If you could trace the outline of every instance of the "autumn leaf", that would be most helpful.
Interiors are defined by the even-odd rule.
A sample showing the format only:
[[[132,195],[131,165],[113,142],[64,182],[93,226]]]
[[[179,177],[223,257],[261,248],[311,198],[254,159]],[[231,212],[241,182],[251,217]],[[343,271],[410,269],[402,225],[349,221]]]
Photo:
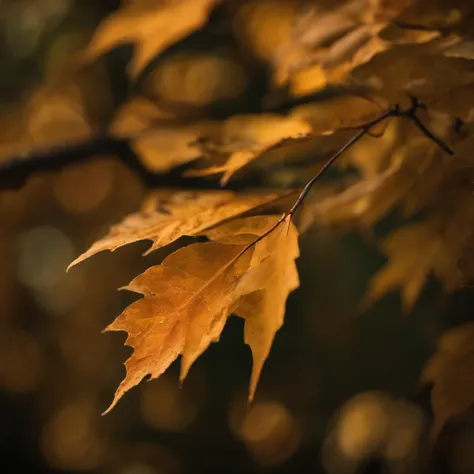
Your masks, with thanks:
[[[275,61],[275,83],[289,85],[292,95],[299,96],[322,90],[332,84],[352,84],[352,70],[371,61],[374,57],[390,49],[395,45],[427,43],[439,37],[440,33],[435,30],[426,31],[418,28],[401,27],[394,22],[411,2],[407,1],[387,2],[366,2],[358,0],[341,2],[326,8],[316,5],[296,18],[290,39],[282,45]]]
[[[120,108],[110,128],[113,136],[130,138],[131,145],[146,167],[152,171],[163,172],[201,157],[207,159],[204,164],[217,163],[202,169],[190,169],[184,173],[189,176],[200,176],[224,173],[221,181],[224,185],[235,172],[266,152],[276,148],[281,147],[308,136],[312,128],[303,112],[282,116],[274,114],[248,115],[235,115],[221,122],[204,120],[183,124],[170,124],[175,118],[149,101],[142,98],[134,98]],[[365,108],[363,112],[368,113],[375,107],[371,104],[371,109]],[[328,126],[333,125],[333,118]],[[320,133],[327,130],[326,126]]]
[[[159,377],[176,358],[179,354],[183,354],[183,367],[189,367],[192,363],[207,347],[212,341],[218,338],[235,301],[234,292],[237,283],[247,269],[251,253],[243,256],[234,263],[235,259],[246,246],[233,246],[215,243],[193,245],[177,251],[169,257],[159,266],[152,267],[133,281],[125,288],[145,296],[130,306],[106,329],[110,331],[125,331],[129,334],[125,343],[135,349],[133,353],[126,363],[126,377],[117,390],[114,400],[108,410],[112,408],[123,394],[150,374],[151,378]]]
[[[314,225],[325,226],[337,224],[356,223],[365,221],[364,215],[371,219],[375,217],[375,221],[380,215],[374,216],[371,212],[371,201],[377,199],[378,195],[383,193],[388,183],[399,168],[399,163],[394,163],[391,167],[379,173],[376,177],[364,180],[357,181],[352,185],[346,189],[326,196],[313,202],[309,202],[306,207],[302,210],[300,222],[300,227],[303,232]],[[389,206],[393,203],[385,199],[385,206],[379,208],[382,214],[386,212],[387,206]]]
[[[235,313],[245,319],[245,341],[252,349],[254,363],[253,368],[249,393],[249,399],[253,398],[263,365],[269,353],[275,334],[283,323],[287,296],[300,285],[295,260],[299,256],[298,239],[298,234],[294,225],[287,219],[282,225],[257,244],[247,271],[240,281],[237,292],[243,295],[239,301]],[[229,244],[240,244],[248,241],[248,225],[249,219],[239,219],[205,233],[212,240]],[[260,217],[253,217],[252,225],[261,236],[266,229],[266,221]]]
[[[355,128],[369,122],[378,116],[382,115],[384,111],[379,105],[364,98],[348,94],[346,94],[319,102],[313,102],[293,108],[291,116],[305,121],[310,124],[312,135],[327,135],[343,128]]]
[[[371,303],[396,288],[400,288],[402,295],[402,301],[405,311],[409,311],[417,300],[428,276],[433,275],[437,277],[448,293],[460,287],[464,280],[463,275],[458,266],[459,259],[473,234],[470,223],[474,217],[474,208],[471,201],[472,197],[466,195],[464,199],[460,193],[456,192],[450,204],[446,202],[444,210],[439,204],[433,214],[421,222],[405,226],[395,230],[382,242],[381,247],[389,259],[388,263],[371,278],[365,299],[365,303]]]
[[[202,176],[223,173],[221,183],[226,184],[232,175],[238,170],[249,164],[252,160],[273,149],[291,142],[292,138],[297,139],[308,135],[311,131],[311,126],[303,119],[289,116],[285,117],[269,114],[251,116],[249,115],[234,116],[223,123],[219,131],[217,138],[208,140],[203,143],[203,152],[208,154],[219,153],[228,156],[224,164],[212,166],[201,170],[190,170],[186,174],[192,176]]]
[[[117,390],[109,411],[126,391],[136,385],[146,376],[159,377],[181,353],[181,381],[185,378],[192,364],[206,349],[210,343],[218,340],[228,316],[238,308],[246,314],[246,341],[251,345],[254,356],[254,369],[250,393],[253,394],[263,363],[267,356],[275,332],[281,325],[287,294],[298,286],[298,281],[294,261],[298,254],[295,228],[290,226],[288,235],[282,225],[249,249],[247,245],[271,228],[279,216],[253,217],[226,224],[208,235],[218,240],[201,244],[194,244],[179,250],[167,257],[161,265],[152,267],[132,281],[126,288],[144,296],[126,309],[106,330],[113,331],[126,331],[128,335],[126,343],[135,349],[126,363],[126,377]],[[259,304],[251,311],[242,310],[248,300],[241,299],[260,291],[266,297],[259,297]],[[240,243],[232,244],[235,238]]]
[[[361,177],[348,187],[314,202],[310,200],[302,212],[301,225],[305,230],[312,225],[355,225],[372,226],[397,206],[403,208],[406,215],[412,215],[426,206],[439,183],[449,172],[445,165],[446,161],[432,142],[423,137],[413,137],[403,145],[399,143],[399,135],[405,131],[400,131],[397,123],[393,122],[387,128],[383,137],[366,137],[345,156],[348,164],[357,168]],[[371,156],[376,153],[378,158],[365,163],[367,156]]]
[[[297,232],[292,224],[288,223],[288,232],[283,228],[268,236],[256,249],[251,261],[249,270],[242,279],[238,289],[245,295],[240,300],[235,313],[245,318],[245,342],[251,347],[254,362],[249,393],[249,399],[253,398],[263,365],[269,354],[275,334],[283,323],[287,298],[289,294],[299,286],[299,279],[297,270],[294,260],[299,256]]]
[[[213,121],[203,121],[186,125],[174,125],[170,124],[174,117],[162,110],[155,104],[144,98],[135,97],[124,104],[117,112],[109,128],[111,135],[120,138],[127,138],[132,148],[146,168],[154,172],[163,173],[183,164],[188,163],[201,157],[203,153],[197,143],[201,137],[210,135],[218,125]]]
[[[409,95],[414,96],[423,101],[430,109],[452,114],[450,107],[450,96],[455,90],[472,85],[474,78],[471,62],[463,58],[449,57],[443,52],[454,42],[452,36],[438,38],[426,43],[414,44],[398,44],[372,57],[370,61],[358,65],[351,72],[352,78],[360,84],[364,84],[372,91],[372,95],[387,104],[404,103],[409,99]],[[460,117],[464,120],[470,119],[467,114]]]
[[[210,11],[219,0],[133,0],[126,3],[116,12],[108,16],[99,26],[95,34],[84,53],[85,60],[90,61],[107,52],[120,44],[131,43],[135,44],[135,51],[129,67],[130,76],[136,78],[150,61],[169,46],[185,37],[195,30],[203,26],[207,19]]]
[[[146,254],[169,244],[183,236],[193,236],[214,225],[225,220],[243,213],[264,203],[270,202],[276,196],[267,194],[263,195],[253,194],[239,195],[229,191],[190,192],[182,192],[174,193],[163,190],[149,197],[143,205],[143,211],[129,215],[120,223],[112,227],[107,235],[93,244],[88,250],[71,263],[69,268],[97,253],[106,250],[113,251],[120,247],[142,240],[150,240],[154,242]]]
[[[432,431],[434,436],[438,435],[447,421],[451,418],[462,413],[474,404],[474,322],[452,329],[443,334],[438,342],[437,351],[424,368],[421,381],[428,384],[433,384],[431,398],[435,419]]]

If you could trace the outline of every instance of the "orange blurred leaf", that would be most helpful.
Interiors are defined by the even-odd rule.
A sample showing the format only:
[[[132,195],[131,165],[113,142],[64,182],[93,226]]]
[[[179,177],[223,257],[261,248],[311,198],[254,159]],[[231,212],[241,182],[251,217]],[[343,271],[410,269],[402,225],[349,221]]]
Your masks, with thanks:
[[[210,11],[219,0],[133,0],[126,3],[116,12],[108,16],[99,26],[84,54],[86,61],[90,61],[107,52],[120,44],[131,43],[135,45],[134,55],[129,66],[130,75],[135,78],[140,74],[148,63],[156,56],[174,43],[182,39],[195,30],[203,26],[207,20]]]
[[[422,381],[433,385],[431,397],[435,418],[433,429],[433,435],[438,435],[445,424],[449,419],[465,411],[474,404],[474,322],[450,330],[443,334],[438,343],[437,351],[424,368],[422,376]]]

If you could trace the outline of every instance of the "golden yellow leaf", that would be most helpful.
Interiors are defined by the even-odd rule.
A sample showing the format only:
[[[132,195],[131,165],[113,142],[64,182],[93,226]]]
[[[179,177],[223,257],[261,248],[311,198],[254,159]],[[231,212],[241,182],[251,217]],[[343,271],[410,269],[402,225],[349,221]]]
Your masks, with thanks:
[[[235,313],[245,318],[245,330],[244,334],[245,342],[251,347],[253,356],[253,368],[248,398],[253,399],[263,365],[268,356],[275,334],[283,325],[287,296],[300,285],[295,260],[299,255],[297,230],[292,223],[288,222],[266,238],[256,248],[248,271],[243,277],[239,285],[239,290],[245,295],[240,300]]]
[[[382,248],[389,258],[389,262],[371,278],[368,291],[365,297],[366,301],[373,302],[398,287],[402,290],[402,301],[405,311],[409,311],[417,300],[426,279],[434,269],[439,256],[443,254],[443,241],[433,235],[433,229],[421,223],[398,229],[391,234],[382,244]],[[456,268],[449,269],[455,272]],[[455,262],[451,262],[454,267]]]
[[[242,6],[238,10],[234,20],[234,29],[237,39],[243,42],[247,48],[251,50],[256,56],[265,61],[272,61],[279,55],[282,44],[284,44],[291,38],[292,30],[292,25],[299,7],[298,2],[282,2],[278,0],[257,0],[250,2],[242,2]]]
[[[133,148],[143,163],[148,169],[154,172],[166,172],[173,168],[195,160],[202,156],[202,152],[194,145],[203,132],[203,128],[190,126],[181,128],[161,127],[158,130],[152,131],[142,138],[135,140],[132,145]]]
[[[325,226],[333,224],[338,224],[363,221],[367,219],[367,215],[371,210],[371,202],[377,200],[378,196],[384,193],[384,189],[399,169],[399,163],[395,163],[390,167],[373,178],[358,181],[351,186],[344,190],[309,203],[302,210],[300,223],[299,223],[301,231],[305,231],[313,225]],[[384,208],[379,207],[379,210],[384,214],[389,206],[393,205],[393,201],[386,200]],[[370,219],[377,219],[382,216],[370,214]]]
[[[265,195],[251,194],[239,195],[229,191],[190,192],[182,192],[160,191],[148,198],[142,211],[129,215],[120,223],[112,227],[107,235],[95,243],[84,253],[71,263],[69,268],[97,253],[107,249],[113,251],[122,246],[142,240],[150,240],[154,243],[146,253],[167,245],[185,235],[191,236],[199,233],[205,229],[225,220],[234,217],[273,199],[275,195]]]
[[[452,162],[451,157],[443,156],[432,142],[424,137],[410,137],[406,144],[400,144],[397,129],[389,126],[382,138],[365,137],[357,146],[350,150],[346,158],[360,170],[363,178],[345,190],[307,204],[302,213],[302,227],[306,229],[313,224],[326,225],[359,223],[370,226],[377,222],[396,206],[402,206],[406,214],[410,215],[424,207],[432,198],[432,194],[443,178],[447,176],[446,162]],[[377,158],[364,165],[364,160],[373,156]]]
[[[203,152],[218,153],[229,157],[224,164],[212,166],[201,170],[191,170],[185,174],[192,176],[202,176],[223,173],[221,183],[225,184],[236,171],[244,167],[253,160],[266,152],[290,142],[292,138],[298,139],[307,135],[311,132],[311,127],[305,120],[291,116],[285,117],[269,114],[260,115],[240,115],[232,117],[223,123],[217,135],[213,140],[207,141],[204,145]]]
[[[128,138],[132,148],[146,167],[153,172],[165,172],[175,167],[192,161],[202,156],[202,151],[196,143],[200,137],[212,134],[218,125],[211,121],[202,121],[187,125],[170,125],[169,121],[175,118],[169,113],[161,109],[155,104],[143,98],[134,98],[119,109],[110,127],[111,134],[119,138]]]
[[[118,137],[129,137],[149,129],[154,125],[161,125],[168,120],[176,118],[171,112],[162,109],[154,102],[144,97],[134,96],[128,100],[121,106],[119,107],[109,128],[111,134]]]
[[[137,77],[152,59],[174,43],[182,39],[205,24],[210,11],[219,0],[133,0],[126,3],[116,12],[108,16],[99,26],[85,52],[85,61],[91,61],[120,44],[131,43],[135,45],[134,55],[129,66],[129,71],[132,77]]]
[[[218,230],[208,233],[212,237],[227,240],[226,243],[215,241],[202,244],[194,244],[179,250],[167,257],[162,264],[151,268],[133,280],[126,288],[145,296],[128,307],[106,330],[113,331],[125,331],[129,334],[126,343],[135,349],[126,363],[126,377],[118,388],[108,412],[126,391],[136,385],[146,376],[159,377],[178,356],[182,354],[180,379],[184,379],[194,361],[206,350],[210,343],[218,340],[228,317],[238,306],[243,296],[259,290],[269,295],[259,303],[258,309],[246,315],[246,340],[253,346],[255,367],[252,381],[253,391],[264,360],[267,356],[274,333],[281,324],[286,296],[299,284],[293,262],[298,255],[295,229],[291,227],[288,237],[285,228],[280,227],[244,252],[247,245],[273,226],[279,216],[262,217],[258,216],[225,224]],[[230,243],[233,235],[237,235],[237,244]],[[269,300],[270,292],[274,301]],[[274,309],[277,315],[270,313]]]
[[[403,103],[407,102],[407,94],[417,97],[425,103],[430,110],[434,109],[450,113],[449,100],[440,100],[454,90],[472,85],[474,80],[474,72],[471,65],[472,61],[460,58],[448,57],[444,54],[444,50],[453,42],[452,38],[448,37],[433,40],[426,43],[414,44],[397,44],[386,50],[375,55],[371,60],[359,65],[351,71],[352,77],[360,84],[364,84],[371,89],[373,94],[388,104]],[[441,102],[445,107],[437,106]]]
[[[129,284],[126,289],[143,294],[144,298],[140,299],[127,308],[106,330],[112,331],[125,331],[129,334],[125,343],[135,349],[126,363],[126,376],[118,388],[109,411],[122,395],[149,374],[152,378],[159,377],[178,356],[182,353],[182,375],[211,342],[217,340],[228,316],[235,304],[235,288],[242,275],[246,272],[251,255],[250,251],[235,261],[235,259],[245,247],[213,243],[195,244],[179,250],[165,259],[161,265],[152,267]]]
[[[399,1],[366,1],[356,0],[327,5],[316,5],[298,16],[294,21],[293,32],[281,46],[274,60],[275,69],[274,80],[279,85],[288,84],[292,95],[300,96],[320,91],[332,84],[352,84],[350,72],[355,68],[368,62],[375,56],[395,45],[427,43],[440,36],[439,31],[433,30],[428,31],[417,28],[402,27],[394,21],[411,4],[411,0]]]
[[[292,93],[298,95],[322,88],[328,82],[322,64],[326,57],[331,57],[331,46],[335,44],[341,44],[357,30],[361,20],[360,16],[364,9],[360,2],[355,1],[339,2],[334,5],[315,5],[298,15],[293,22],[293,30],[285,43],[283,43],[275,60],[275,82],[280,85],[290,81]],[[360,38],[353,40],[350,37],[343,49],[336,45],[335,52],[347,49],[347,45],[351,47],[360,45]],[[293,78],[302,70],[304,78]],[[308,68],[312,71],[309,74],[304,70]]]
[[[227,150],[232,151],[236,148],[239,149],[245,146],[250,147],[255,145],[268,146],[277,142],[284,138],[297,136],[310,132],[310,127],[306,122],[298,118],[288,117],[272,114],[262,114],[258,115],[237,115],[230,118],[222,124],[221,136],[222,143],[222,147]]]
[[[153,171],[162,172],[201,157],[206,158],[217,164],[204,169],[188,170],[185,175],[196,176],[224,173],[222,183],[226,182],[235,171],[243,167],[261,154],[291,142],[290,138],[296,139],[307,136],[312,129],[304,117],[294,116],[282,116],[274,114],[248,115],[235,115],[221,122],[204,120],[182,125],[170,125],[169,121],[172,117],[153,103],[144,99],[134,99],[120,109],[111,127],[113,136],[130,138],[133,149],[148,168]],[[369,110],[366,106],[365,113]]]
[[[433,384],[431,399],[435,417],[433,429],[433,436],[439,434],[445,423],[451,418],[462,413],[474,404],[474,322],[452,329],[443,334],[438,343],[437,351],[424,368],[421,381],[428,384]]]
[[[385,112],[380,106],[364,98],[347,94],[343,96],[332,98],[322,101],[310,103],[294,108],[292,112],[292,117],[299,118],[309,123],[311,127],[312,134],[327,134],[346,127],[355,127],[364,125]]]
[[[373,302],[396,288],[400,288],[402,295],[402,301],[405,311],[410,310],[418,298],[428,276],[433,275],[437,277],[443,285],[446,291],[452,291],[458,288],[464,281],[463,275],[458,266],[459,259],[473,235],[471,223],[474,216],[474,208],[472,204],[472,193],[461,190],[448,195],[444,195],[445,203],[437,203],[430,215],[422,221],[400,228],[392,232],[383,242],[381,246],[389,260],[387,264],[373,276],[369,283],[369,288],[365,298],[365,302]]]

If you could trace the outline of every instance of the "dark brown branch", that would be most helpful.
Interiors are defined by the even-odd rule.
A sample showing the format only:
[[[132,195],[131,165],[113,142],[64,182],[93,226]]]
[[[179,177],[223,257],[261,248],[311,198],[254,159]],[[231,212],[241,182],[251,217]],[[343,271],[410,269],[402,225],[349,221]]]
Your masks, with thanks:
[[[39,171],[56,170],[81,161],[86,157],[90,157],[113,153],[121,153],[126,145],[125,141],[119,140],[104,136],[104,137],[95,138],[85,142],[63,145],[49,149],[39,150],[18,155],[0,162],[0,189],[16,189],[22,186],[29,177]]]
[[[216,188],[215,183],[197,178],[183,177],[179,169],[165,175],[154,173],[147,169],[131,149],[131,143],[137,136],[121,138],[105,135],[100,137],[96,137],[86,141],[26,152],[0,161],[0,190],[18,189],[33,175],[38,172],[59,170],[73,164],[107,155],[113,155],[140,178],[149,187],[165,186],[170,187],[177,186],[181,187],[185,186],[199,189]],[[147,133],[158,133],[156,130]]]
[[[417,126],[422,132],[428,138],[432,141],[442,150],[448,154],[452,156],[454,155],[454,151],[445,143],[431,132],[426,127],[421,121],[414,111],[407,115]]]
[[[147,187],[166,186],[186,186],[200,189],[215,188],[215,185],[201,179],[182,176],[179,168],[165,175],[155,173],[146,168],[133,151],[131,146],[135,140],[156,136],[164,132],[160,126],[181,125],[186,125],[188,121],[167,119],[162,121],[155,121],[152,126],[126,136],[116,136],[105,134],[91,137],[82,141],[69,143],[32,150],[3,158],[0,162],[0,190],[20,188],[32,175],[40,171],[52,171],[62,169],[72,164],[78,163],[105,155],[112,155],[140,178]]]

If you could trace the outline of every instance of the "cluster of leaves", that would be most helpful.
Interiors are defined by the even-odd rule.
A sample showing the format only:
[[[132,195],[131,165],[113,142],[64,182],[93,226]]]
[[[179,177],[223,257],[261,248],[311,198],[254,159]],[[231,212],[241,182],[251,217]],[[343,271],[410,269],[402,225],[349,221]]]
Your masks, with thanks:
[[[73,265],[103,250],[111,250],[141,240],[152,240],[151,252],[184,236],[202,237],[207,240],[183,247],[137,277],[125,288],[143,295],[117,318],[107,329],[128,332],[127,344],[135,349],[126,363],[127,373],[111,405],[146,376],[159,377],[180,354],[182,380],[209,343],[217,341],[230,314],[245,318],[245,341],[252,349],[254,364],[249,393],[252,397],[276,332],[282,326],[287,296],[298,287],[298,234],[314,226],[372,227],[393,210],[410,222],[390,233],[380,244],[389,261],[371,280],[364,301],[368,304],[399,288],[404,309],[412,309],[428,277],[433,274],[449,292],[469,282],[474,268],[469,266],[474,239],[473,170],[474,124],[474,4],[469,0],[352,0],[333,2],[322,0],[265,0],[242,2],[210,0],[130,0],[100,24],[80,59],[85,66],[126,42],[135,46],[127,71],[132,82],[144,82],[152,76],[158,93],[193,73],[204,75],[185,96],[176,96],[171,103],[158,96],[152,101],[136,94],[115,111],[107,132],[118,138],[128,137],[134,150],[149,171],[163,173],[183,165],[188,176],[220,175],[222,184],[257,169],[269,170],[277,164],[303,161],[303,174],[319,172],[304,190],[233,193],[225,190],[188,192],[164,190],[149,195],[141,210],[127,217],[75,261]],[[237,112],[222,118],[202,114],[214,103],[234,97],[222,80],[222,74],[233,76],[235,90],[245,90],[236,65],[224,57],[190,59],[179,52],[179,43],[218,20],[233,27],[236,40],[242,43],[247,55],[265,68],[270,94],[252,113]],[[437,431],[448,418],[466,409],[474,400],[472,351],[473,327],[469,324],[442,338],[439,351],[427,366],[423,379],[434,384],[433,397]],[[355,169],[354,178],[315,191],[302,203],[314,181],[341,155],[337,150],[345,150],[338,164]],[[267,111],[277,101],[280,113]]]

